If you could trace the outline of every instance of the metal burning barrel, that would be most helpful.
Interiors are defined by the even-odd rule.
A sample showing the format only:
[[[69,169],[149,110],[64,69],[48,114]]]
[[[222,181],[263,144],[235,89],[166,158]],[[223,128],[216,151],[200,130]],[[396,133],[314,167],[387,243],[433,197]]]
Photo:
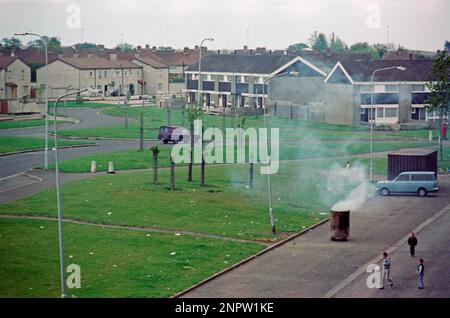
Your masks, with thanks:
[[[350,210],[338,211],[331,210],[330,215],[330,232],[331,240],[340,240],[345,241],[349,238],[350,228]]]

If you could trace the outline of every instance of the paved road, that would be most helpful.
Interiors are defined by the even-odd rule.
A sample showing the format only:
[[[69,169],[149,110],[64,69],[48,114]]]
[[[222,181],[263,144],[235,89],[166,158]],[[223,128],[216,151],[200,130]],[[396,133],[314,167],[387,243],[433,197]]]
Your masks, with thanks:
[[[330,242],[328,223],[323,224],[310,232],[295,239],[187,293],[182,297],[323,297],[356,271],[365,269],[364,265],[377,257],[422,223],[446,207],[450,209],[450,176],[439,176],[442,191],[438,194],[424,198],[409,196],[376,197],[366,202],[363,207],[351,213],[351,239],[346,242]],[[449,255],[450,250],[448,230],[450,226],[449,211],[417,234],[421,243],[417,254],[424,255],[428,261],[429,267],[427,277],[430,291],[418,296],[450,297],[449,285],[445,284],[450,276]],[[414,286],[415,278],[410,275],[415,269],[415,259],[404,258],[405,246],[401,246],[393,255],[392,260],[397,268],[402,268],[405,272],[394,271],[393,275],[398,276],[399,286],[395,292],[386,290],[386,296],[414,296]],[[363,284],[366,276],[359,277],[355,284],[344,290],[342,297],[372,296],[378,291],[368,290]]]
[[[101,109],[89,108],[86,107],[82,108],[61,108],[58,112],[58,114],[63,115],[80,120],[79,124],[71,123],[62,123],[58,124],[58,130],[67,130],[74,129],[91,128],[105,126],[110,126],[120,124],[124,124],[124,118],[100,114]],[[0,136],[15,136],[44,135],[44,126],[37,127],[13,129],[0,129]],[[52,133],[53,126],[49,128]]]
[[[58,150],[59,160],[64,160],[85,155],[107,152],[112,152],[122,150],[126,150],[139,149],[139,141],[130,141],[108,140],[101,140],[96,141],[96,145],[87,147],[79,147]],[[32,152],[12,155],[4,156],[0,156],[0,178],[28,170],[34,167],[42,166],[44,162],[44,151],[38,151],[36,152]],[[54,162],[54,151],[49,151],[49,163]],[[147,148],[151,147],[151,142],[145,140],[144,147]]]

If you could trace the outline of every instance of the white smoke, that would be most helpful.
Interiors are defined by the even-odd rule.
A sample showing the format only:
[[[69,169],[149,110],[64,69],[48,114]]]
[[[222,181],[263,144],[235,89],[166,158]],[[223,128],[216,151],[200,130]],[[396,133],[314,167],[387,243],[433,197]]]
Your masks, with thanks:
[[[333,193],[333,197],[343,198],[332,206],[332,211],[352,211],[356,210],[373,194],[375,189],[368,178],[364,166],[357,164],[355,166],[343,167],[337,164],[334,164],[331,169],[326,172],[328,174],[327,189]]]

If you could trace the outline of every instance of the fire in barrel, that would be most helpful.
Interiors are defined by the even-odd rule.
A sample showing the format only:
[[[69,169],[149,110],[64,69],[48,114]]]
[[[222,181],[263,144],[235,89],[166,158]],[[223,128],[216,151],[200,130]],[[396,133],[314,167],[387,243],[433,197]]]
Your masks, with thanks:
[[[331,240],[345,241],[349,238],[350,228],[350,210],[331,210],[330,215],[330,232]]]

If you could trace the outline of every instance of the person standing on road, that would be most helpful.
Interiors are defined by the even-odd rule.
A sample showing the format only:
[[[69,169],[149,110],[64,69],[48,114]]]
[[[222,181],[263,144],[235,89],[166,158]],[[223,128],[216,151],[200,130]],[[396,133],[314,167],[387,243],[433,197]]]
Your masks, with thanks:
[[[383,254],[383,265],[382,263],[383,269],[382,274],[381,285],[380,289],[384,289],[386,278],[388,282],[389,282],[391,287],[393,287],[393,281],[390,277],[390,271],[391,263],[390,258],[389,258],[387,253],[385,251]]]
[[[424,260],[425,259],[421,258],[419,259],[419,263],[416,274],[418,277],[418,288],[420,289],[424,289],[424,285],[423,281],[424,275]]]
[[[411,236],[408,239],[408,244],[410,248],[410,253],[413,258],[415,255],[415,248],[418,243],[418,241],[416,237],[414,232],[411,232]]]

